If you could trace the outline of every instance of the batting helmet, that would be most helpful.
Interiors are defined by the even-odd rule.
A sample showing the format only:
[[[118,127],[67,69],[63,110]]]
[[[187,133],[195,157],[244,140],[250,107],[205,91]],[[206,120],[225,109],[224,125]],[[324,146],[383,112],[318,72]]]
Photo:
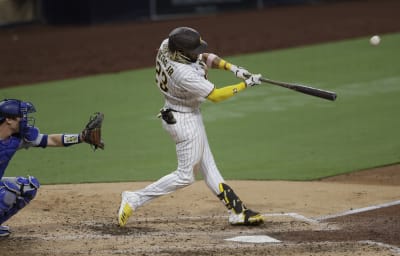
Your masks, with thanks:
[[[208,45],[203,39],[202,41],[200,34],[195,29],[188,27],[179,27],[172,30],[169,35],[168,45],[169,51],[174,52],[179,51],[186,55],[198,55],[204,52]]]

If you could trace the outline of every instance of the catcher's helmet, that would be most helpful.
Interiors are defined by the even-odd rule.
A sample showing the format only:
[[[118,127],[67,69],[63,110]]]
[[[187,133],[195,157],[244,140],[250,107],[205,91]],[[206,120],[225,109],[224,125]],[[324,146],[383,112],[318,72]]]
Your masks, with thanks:
[[[30,113],[36,112],[36,110],[32,103],[19,100],[15,99],[5,99],[1,101],[0,102],[0,122],[2,122],[5,118],[20,117],[26,120],[27,120],[27,116],[29,112]]]
[[[198,55],[204,52],[208,45],[203,39],[202,41],[200,34],[195,29],[188,27],[179,27],[172,30],[169,35],[168,45],[169,51],[174,52],[179,51],[186,55]]]

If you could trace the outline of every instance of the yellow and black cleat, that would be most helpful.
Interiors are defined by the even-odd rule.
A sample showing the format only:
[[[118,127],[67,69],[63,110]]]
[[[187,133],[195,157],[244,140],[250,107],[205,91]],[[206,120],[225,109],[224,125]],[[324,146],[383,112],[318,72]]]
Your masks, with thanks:
[[[264,218],[260,213],[252,211],[253,210],[247,209],[244,212],[245,217],[244,222],[243,224],[245,225],[252,226],[252,225],[256,226],[261,224],[264,223]]]
[[[128,203],[123,204],[125,205],[121,205],[118,215],[118,222],[120,227],[124,227],[126,224],[130,216],[132,215],[133,211],[133,210]]]

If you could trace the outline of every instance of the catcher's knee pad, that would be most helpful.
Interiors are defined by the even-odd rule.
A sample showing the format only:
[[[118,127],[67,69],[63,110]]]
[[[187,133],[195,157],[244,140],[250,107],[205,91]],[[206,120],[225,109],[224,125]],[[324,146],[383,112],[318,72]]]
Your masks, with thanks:
[[[219,189],[221,193],[217,196],[225,205],[229,210],[234,210],[234,212],[238,214],[243,212],[246,208],[242,202],[233,190],[233,189],[226,184],[222,183],[219,184]]]
[[[28,204],[32,199],[36,196],[37,190],[40,186],[39,182],[36,178],[32,176],[28,176],[27,178],[23,177],[7,177],[0,180],[0,223],[2,223]]]
[[[24,207],[27,204],[35,197],[40,186],[38,179],[32,176],[28,176],[27,178],[23,177],[16,177],[16,183],[20,186],[21,196],[25,203]]]
[[[28,176],[27,178],[23,177],[7,177],[0,180],[0,187],[4,189],[2,189],[4,197],[0,199],[4,204],[16,204],[18,208],[22,208],[32,200],[36,195],[37,191],[40,186],[39,180],[32,176]],[[11,202],[11,198],[15,197],[14,202]],[[15,195],[11,197],[10,193]]]
[[[2,215],[10,209],[16,203],[17,197],[20,194],[18,186],[12,183],[8,183],[7,181],[0,180],[0,216]]]

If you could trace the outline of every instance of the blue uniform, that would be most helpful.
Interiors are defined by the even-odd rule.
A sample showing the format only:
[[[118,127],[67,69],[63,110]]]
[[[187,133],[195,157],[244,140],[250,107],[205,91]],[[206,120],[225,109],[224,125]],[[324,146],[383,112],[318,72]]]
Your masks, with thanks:
[[[23,139],[19,135],[13,135],[6,139],[0,141],[0,225],[7,220],[30,202],[35,197],[37,190],[40,186],[39,182],[34,176],[22,177],[3,177],[6,169],[10,161],[18,149],[33,147],[46,147],[47,143],[47,135],[41,134],[37,128],[28,126]]]
[[[24,140],[19,136],[12,136],[6,139],[0,141],[0,180],[4,175],[5,169],[6,169],[11,159],[17,150],[24,148],[28,148],[34,146],[46,147],[47,141],[47,135],[43,134],[40,134],[38,128],[34,127],[28,127],[29,132],[26,134]]]
[[[21,139],[17,137],[11,137],[5,140],[0,140],[0,180],[3,176],[5,171],[11,159],[15,153],[18,149],[21,143]]]

